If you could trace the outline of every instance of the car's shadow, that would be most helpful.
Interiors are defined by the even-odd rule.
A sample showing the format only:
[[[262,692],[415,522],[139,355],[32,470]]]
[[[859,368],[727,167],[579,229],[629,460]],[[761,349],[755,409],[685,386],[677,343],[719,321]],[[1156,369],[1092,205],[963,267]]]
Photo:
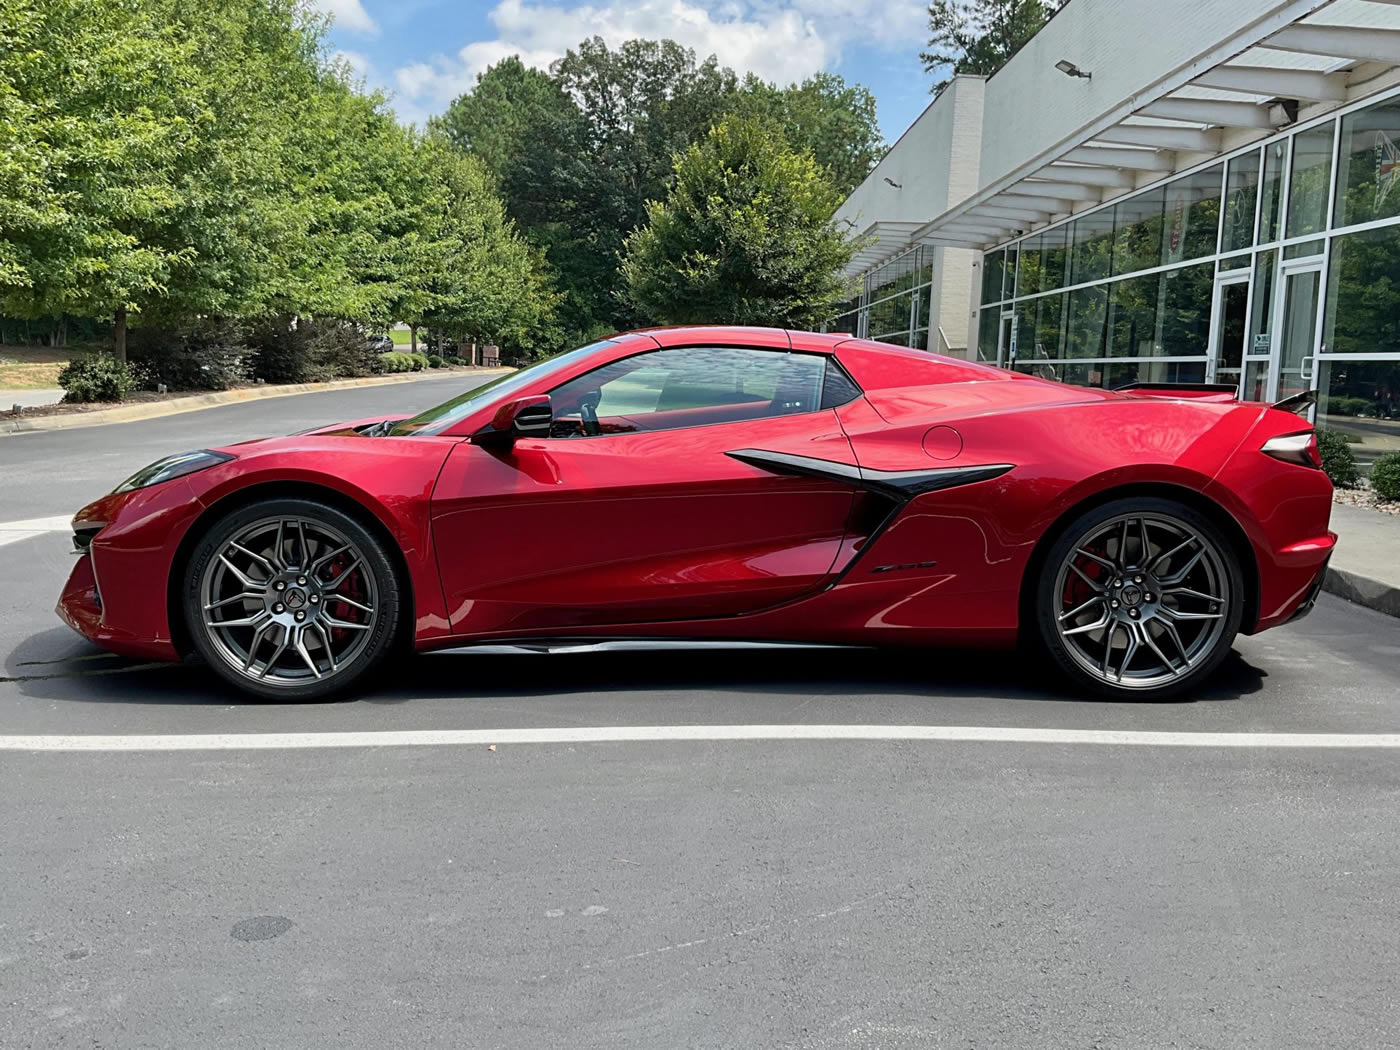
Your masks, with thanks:
[[[428,698],[460,698],[464,701],[595,695],[709,693],[865,699],[880,696],[1108,703],[1068,687],[1039,660],[1016,651],[952,649],[710,648],[538,653],[487,651],[461,651],[400,659],[346,699],[373,704],[400,704]],[[3,679],[34,699],[124,704],[230,705],[251,702],[197,663],[178,665],[144,664],[101,653],[60,628],[27,638],[6,661]],[[1234,651],[1209,681],[1175,703],[1232,701],[1261,690],[1267,674]]]

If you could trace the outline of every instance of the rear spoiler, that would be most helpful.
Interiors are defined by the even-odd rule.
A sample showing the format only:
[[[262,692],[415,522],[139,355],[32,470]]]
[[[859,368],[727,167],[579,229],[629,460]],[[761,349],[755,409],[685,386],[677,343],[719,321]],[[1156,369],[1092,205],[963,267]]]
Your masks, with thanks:
[[[1275,403],[1273,408],[1303,416],[1310,406],[1317,402],[1317,392],[1313,390],[1306,390]]]
[[[1217,402],[1226,402],[1238,400],[1238,387],[1229,384],[1189,383],[1153,383],[1133,382],[1114,388],[1114,392],[1152,397],[1187,398]],[[1303,416],[1317,400],[1317,391],[1306,390],[1273,404],[1272,408]]]
[[[1237,400],[1238,388],[1233,384],[1133,382],[1114,388],[1114,392],[1129,394],[1139,396],[1205,400],[1215,402],[1225,402]]]

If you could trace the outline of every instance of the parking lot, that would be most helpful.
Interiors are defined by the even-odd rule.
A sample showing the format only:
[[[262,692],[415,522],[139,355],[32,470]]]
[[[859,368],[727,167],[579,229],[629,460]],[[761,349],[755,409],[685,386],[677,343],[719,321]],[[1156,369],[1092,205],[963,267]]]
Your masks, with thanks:
[[[52,530],[0,543],[0,874],[0,1047],[427,1047],[1243,1047],[1400,1045],[1396,998],[1400,775],[1400,622],[1325,595],[1309,619],[1238,643],[1219,678],[1189,700],[1145,706],[1072,696],[1013,654],[814,649],[444,654],[413,659],[353,702],[283,706],[246,703],[197,668],[139,665],[98,653],[56,620],[51,608],[72,561],[67,534]],[[431,403],[462,386],[451,378],[254,402],[139,423],[0,438],[3,520],[63,517],[163,453]],[[67,736],[105,738],[91,750],[65,750]],[[173,751],[148,738],[202,737]],[[557,729],[550,742],[530,742],[525,729]]]

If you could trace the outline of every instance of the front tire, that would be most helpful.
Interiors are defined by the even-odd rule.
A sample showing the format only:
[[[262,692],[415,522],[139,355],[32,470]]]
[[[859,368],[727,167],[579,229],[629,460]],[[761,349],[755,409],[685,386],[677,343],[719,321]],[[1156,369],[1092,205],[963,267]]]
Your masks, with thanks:
[[[184,579],[183,600],[186,623],[195,648],[215,672],[242,691],[265,700],[318,701],[343,692],[374,669],[391,651],[400,617],[400,582],[382,542],[352,516],[326,503],[303,499],[270,499],[234,510],[213,524],[193,551]]]
[[[1156,700],[1184,694],[1214,672],[1228,653],[1242,621],[1244,588],[1239,560],[1229,540],[1209,518],[1190,507],[1167,498],[1123,498],[1088,511],[1071,523],[1051,546],[1035,590],[1036,626],[1041,642],[1054,663],[1072,682],[1097,694],[1119,699]]]

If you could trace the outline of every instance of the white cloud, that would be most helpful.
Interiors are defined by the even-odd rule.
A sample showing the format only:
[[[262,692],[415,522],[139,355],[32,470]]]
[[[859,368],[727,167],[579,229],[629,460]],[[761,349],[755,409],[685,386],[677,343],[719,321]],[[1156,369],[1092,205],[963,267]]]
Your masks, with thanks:
[[[378,35],[379,27],[363,6],[361,0],[314,0],[315,6],[324,13],[328,13],[334,18],[336,27],[367,35]]]
[[[518,54],[527,65],[544,68],[587,37],[601,36],[611,48],[635,38],[671,38],[694,50],[701,60],[713,54],[722,65],[780,83],[800,80],[837,62],[844,42],[854,40],[906,50],[916,41],[921,43],[926,13],[921,0],[609,0],[568,7],[535,0],[500,0],[488,15],[496,34],[494,39],[469,41],[452,57],[441,55],[400,68],[395,75],[396,107],[403,118],[441,111],[454,97],[470,89],[479,73],[505,57]]]

